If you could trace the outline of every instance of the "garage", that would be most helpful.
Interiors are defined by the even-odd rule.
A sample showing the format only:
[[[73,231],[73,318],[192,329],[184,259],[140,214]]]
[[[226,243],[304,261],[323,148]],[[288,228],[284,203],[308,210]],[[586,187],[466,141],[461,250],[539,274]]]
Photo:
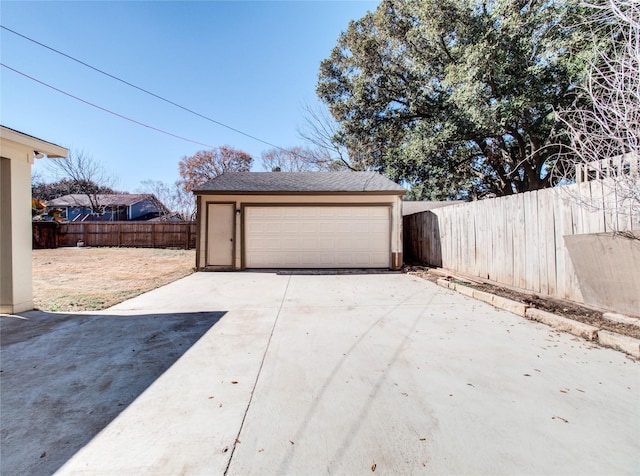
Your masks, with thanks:
[[[401,199],[405,192],[403,188],[381,175],[373,172],[237,172],[223,174],[197,188],[198,221],[197,268],[201,270],[370,268],[387,269],[398,269],[402,266]]]
[[[390,268],[390,207],[384,206],[272,206],[245,206],[245,264],[247,268]]]

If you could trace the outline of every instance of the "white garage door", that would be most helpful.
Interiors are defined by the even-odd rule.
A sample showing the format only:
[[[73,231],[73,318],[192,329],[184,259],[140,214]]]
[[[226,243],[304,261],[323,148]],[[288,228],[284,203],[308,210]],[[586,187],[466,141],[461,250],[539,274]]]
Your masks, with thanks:
[[[293,206],[289,207],[245,207],[245,268],[386,268],[390,266],[390,208],[383,206]]]

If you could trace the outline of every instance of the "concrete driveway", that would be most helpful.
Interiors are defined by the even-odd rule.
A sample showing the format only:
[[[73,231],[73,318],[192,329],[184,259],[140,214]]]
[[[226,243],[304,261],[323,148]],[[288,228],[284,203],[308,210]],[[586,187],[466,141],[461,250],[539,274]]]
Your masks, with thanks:
[[[156,475],[372,474],[637,474],[640,470],[640,365],[618,352],[599,347],[413,277],[399,274],[329,275],[278,275],[270,273],[198,273],[97,314],[72,316],[24,314],[29,319],[3,318],[1,380],[2,474],[81,474]]]

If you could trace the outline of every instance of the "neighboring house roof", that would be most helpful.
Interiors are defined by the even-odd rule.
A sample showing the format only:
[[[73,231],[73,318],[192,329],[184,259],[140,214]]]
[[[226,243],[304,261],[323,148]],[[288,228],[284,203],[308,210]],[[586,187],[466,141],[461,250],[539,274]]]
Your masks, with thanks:
[[[402,201],[402,215],[405,216],[426,211],[442,207],[463,203],[463,201]]]
[[[152,194],[97,194],[96,201],[102,206],[108,207],[121,206],[130,206],[149,198],[156,200]],[[86,194],[69,194],[46,202],[48,207],[90,207],[91,205],[89,198]]]
[[[292,194],[321,193],[327,194],[338,193],[366,193],[403,195],[406,191],[403,187],[375,172],[228,172],[213,179],[195,188],[193,193],[200,194],[210,192],[220,192],[234,194],[288,193]]]
[[[185,221],[176,213],[171,213],[171,214],[163,216],[157,217],[147,220],[149,222],[180,222]]]

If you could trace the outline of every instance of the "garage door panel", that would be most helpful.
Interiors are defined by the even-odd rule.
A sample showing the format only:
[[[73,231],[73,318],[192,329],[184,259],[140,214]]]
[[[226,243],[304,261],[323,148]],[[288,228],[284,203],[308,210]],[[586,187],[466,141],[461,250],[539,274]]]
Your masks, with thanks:
[[[305,241],[299,243],[298,248],[303,254],[307,254],[317,248],[317,244],[315,239],[311,240]]]
[[[337,228],[336,223],[318,223],[318,231],[321,232],[328,233],[332,233],[337,231],[336,228]]]
[[[388,230],[388,225],[385,223],[371,223],[368,230],[366,231],[369,233],[386,233]]]
[[[275,252],[279,251],[282,247],[280,241],[276,239],[265,239],[265,249],[271,252]]]
[[[264,208],[261,213],[260,215],[267,218],[281,218],[286,212],[286,210],[274,208]]]
[[[321,207],[323,208],[317,208],[314,213],[312,208],[308,208],[308,212],[313,214],[309,216],[322,217],[334,217],[336,214],[336,210],[337,209],[333,208]]]
[[[305,207],[303,208],[299,208],[299,213],[301,217],[304,217],[308,219],[315,219],[319,216],[321,216],[321,212],[318,210],[314,210],[314,207]]]
[[[379,267],[384,268],[389,267],[390,251],[390,219],[389,208],[385,206],[328,206],[272,207],[246,206],[245,211],[245,266],[249,268],[284,268]]]
[[[319,237],[317,241],[317,250],[322,251],[330,252],[330,254],[336,253],[335,251],[337,246],[336,244],[336,240],[332,238],[325,238]]]
[[[248,208],[244,211],[248,216],[257,217],[265,216],[266,211],[268,210],[265,208]]]
[[[264,232],[268,234],[276,234],[282,233],[283,229],[282,223],[270,221],[270,222],[266,223],[264,228]]]

